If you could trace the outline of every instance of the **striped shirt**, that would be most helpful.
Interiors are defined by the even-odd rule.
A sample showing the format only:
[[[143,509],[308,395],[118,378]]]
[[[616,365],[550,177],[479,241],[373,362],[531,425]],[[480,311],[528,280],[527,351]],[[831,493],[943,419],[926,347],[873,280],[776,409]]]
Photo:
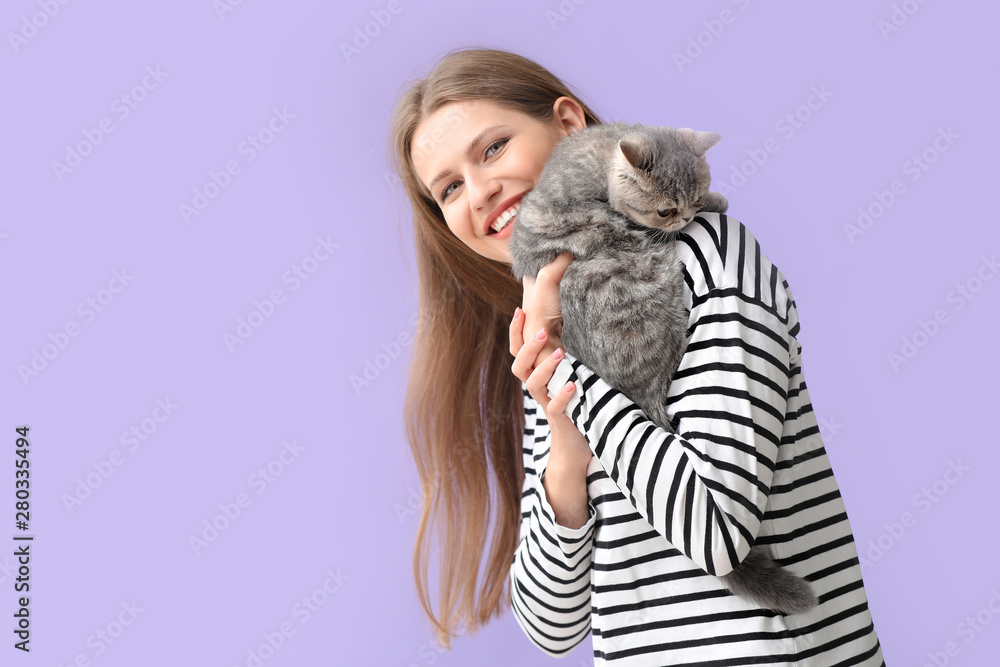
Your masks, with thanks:
[[[669,389],[668,408],[676,435],[650,422],[637,405],[568,353],[547,385],[550,397],[571,379],[578,385],[566,411],[594,451],[587,472],[589,519],[579,530],[558,525],[541,483],[550,451],[550,433],[544,412],[523,385],[525,425],[523,445],[524,479],[520,541],[510,569],[512,607],[518,623],[532,643],[551,656],[563,656],[592,633],[595,664],[628,667],[672,665],[885,666],[869,609],[854,538],[803,377],[797,311],[789,285],[742,223],[721,213],[701,213],[678,234],[678,251],[683,264],[690,341]],[[733,594],[718,580],[746,556],[753,543],[768,544],[776,562],[810,582],[820,604],[807,613],[785,615],[757,606]]]

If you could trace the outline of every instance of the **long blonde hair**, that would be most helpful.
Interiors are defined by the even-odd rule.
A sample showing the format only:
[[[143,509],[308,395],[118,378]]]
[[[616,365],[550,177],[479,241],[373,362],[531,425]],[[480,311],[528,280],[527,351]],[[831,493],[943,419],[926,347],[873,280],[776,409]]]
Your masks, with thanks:
[[[460,624],[473,633],[512,604],[507,582],[518,542],[523,478],[522,445],[524,425],[522,384],[512,372],[508,330],[515,308],[522,303],[522,284],[514,279],[507,265],[478,255],[455,237],[448,228],[439,207],[416,174],[411,158],[413,134],[420,121],[444,105],[461,100],[487,100],[547,122],[553,119],[553,102],[563,95],[581,101],[569,87],[543,67],[522,56],[500,50],[474,48],[448,52],[425,78],[411,81],[399,99],[391,120],[390,158],[412,207],[414,240],[419,286],[419,316],[410,365],[404,410],[405,430],[421,482],[423,501],[412,564],[418,597],[441,645],[450,650],[450,641]],[[439,523],[440,620],[434,615],[429,598],[427,576],[431,523]],[[476,588],[491,516],[496,519],[482,584]],[[603,122],[582,101],[587,126]]]

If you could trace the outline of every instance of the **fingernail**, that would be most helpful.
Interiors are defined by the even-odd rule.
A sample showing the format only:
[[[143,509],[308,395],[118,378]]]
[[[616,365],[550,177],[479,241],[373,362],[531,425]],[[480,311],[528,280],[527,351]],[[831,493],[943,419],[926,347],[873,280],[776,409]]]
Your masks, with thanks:
[[[573,382],[569,382],[564,386],[563,391],[567,392],[571,392],[574,390],[575,386]]]
[[[538,331],[538,332],[535,337],[536,340],[542,340],[545,336],[545,329],[543,328]]]
[[[552,353],[551,358],[554,359],[560,359],[562,356],[562,348],[558,348]]]
[[[516,307],[515,310],[513,320],[517,320],[520,315],[522,311],[519,307]]]

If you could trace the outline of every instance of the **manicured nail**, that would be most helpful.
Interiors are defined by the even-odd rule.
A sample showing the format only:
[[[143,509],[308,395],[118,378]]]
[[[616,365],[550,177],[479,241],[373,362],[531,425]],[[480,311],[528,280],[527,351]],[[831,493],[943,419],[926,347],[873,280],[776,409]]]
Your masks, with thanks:
[[[575,386],[573,382],[569,382],[563,387],[563,391],[568,392],[572,392],[575,388]]]
[[[561,359],[563,355],[562,352],[562,348],[558,348],[552,353],[551,358],[555,360]]]
[[[538,332],[535,337],[536,340],[542,340],[545,336],[545,329],[543,328],[538,331]]]
[[[516,321],[520,315],[522,311],[519,307],[516,307],[513,319]]]

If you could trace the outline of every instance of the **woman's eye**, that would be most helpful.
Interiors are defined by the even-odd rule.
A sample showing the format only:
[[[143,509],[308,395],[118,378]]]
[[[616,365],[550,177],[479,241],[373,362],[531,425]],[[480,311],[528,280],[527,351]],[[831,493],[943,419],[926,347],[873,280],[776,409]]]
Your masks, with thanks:
[[[489,149],[498,144],[502,145],[506,143],[509,139],[510,138],[503,138],[492,143],[486,148],[488,154],[489,150]]]
[[[495,141],[488,146],[486,150],[488,155],[490,149],[499,144],[501,147],[506,144],[510,137],[499,139],[500,140]],[[457,182],[450,182],[441,193],[441,201],[444,202],[450,192],[449,188]]]
[[[446,199],[449,192],[449,188],[456,182],[453,182],[448,184],[442,192],[441,195],[441,200],[442,202]]]

